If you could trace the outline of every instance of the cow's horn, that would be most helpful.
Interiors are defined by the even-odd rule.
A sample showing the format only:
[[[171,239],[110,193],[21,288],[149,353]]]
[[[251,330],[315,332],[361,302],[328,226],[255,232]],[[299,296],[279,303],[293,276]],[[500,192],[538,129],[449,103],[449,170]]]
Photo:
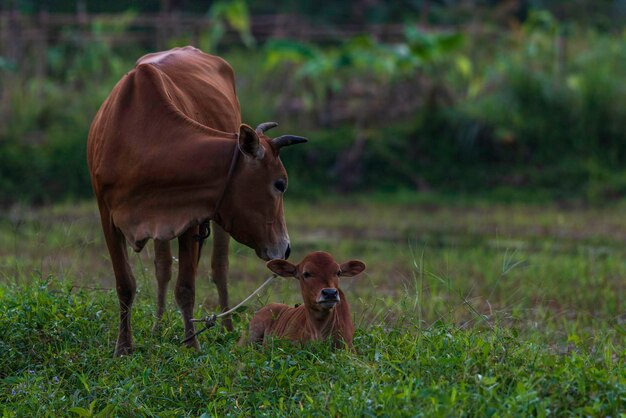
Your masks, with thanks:
[[[308,141],[308,139],[300,136],[290,135],[284,135],[279,137],[272,139],[272,144],[278,149],[283,147],[297,144],[304,143]]]
[[[278,123],[274,122],[266,122],[258,125],[255,130],[256,130],[256,132],[260,134],[263,133],[268,130],[276,127],[277,125],[278,127]]]

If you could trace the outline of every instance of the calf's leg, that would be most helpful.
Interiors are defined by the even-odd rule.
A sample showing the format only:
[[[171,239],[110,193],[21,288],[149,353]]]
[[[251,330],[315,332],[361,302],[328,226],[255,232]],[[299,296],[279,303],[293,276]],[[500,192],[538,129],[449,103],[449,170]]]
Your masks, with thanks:
[[[287,305],[274,303],[261,308],[250,321],[248,334],[243,334],[239,341],[240,346],[248,343],[253,344],[263,344],[270,330],[281,314],[282,313],[291,309]],[[276,335],[280,337],[283,335]]]
[[[218,292],[219,301],[222,312],[229,310],[227,284],[229,264],[228,256],[229,248],[229,241],[230,237],[228,233],[223,230],[219,225],[213,222],[213,247],[211,261],[212,277]],[[233,331],[232,321],[230,315],[222,317],[222,326],[229,331]]]
[[[185,338],[191,337],[194,333],[194,326],[191,320],[193,316],[193,312],[195,300],[195,277],[197,268],[198,254],[198,243],[193,237],[199,233],[199,228],[196,226],[190,228],[178,238],[179,244],[179,269],[178,276],[175,288],[175,298],[181,312],[185,331]],[[199,344],[197,338],[193,337],[187,344],[191,348],[199,349]]]
[[[153,328],[153,332],[157,332],[159,330],[166,303],[166,297],[168,284],[171,279],[172,269],[172,257],[170,243],[169,241],[154,240],[155,260],[154,259],[155,273],[158,287],[157,292],[157,308],[155,322]]]

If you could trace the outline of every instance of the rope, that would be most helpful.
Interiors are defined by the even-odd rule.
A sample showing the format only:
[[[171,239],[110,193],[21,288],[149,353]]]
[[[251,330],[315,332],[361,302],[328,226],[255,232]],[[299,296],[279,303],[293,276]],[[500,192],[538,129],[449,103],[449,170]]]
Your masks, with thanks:
[[[213,314],[209,315],[204,318],[200,319],[196,319],[192,318],[190,322],[204,322],[205,327],[183,340],[183,343],[186,343],[192,340],[200,334],[216,325],[217,319],[227,315],[237,310],[241,306],[262,290],[264,288],[276,277],[275,273],[274,275],[270,276],[253,292],[247,297],[239,303],[234,307],[222,313],[218,314]]]
[[[194,235],[194,239],[199,242],[197,261],[199,263],[204,242],[211,235],[210,225],[210,221],[215,219],[227,192],[230,183],[233,177],[236,165],[239,159],[239,148],[238,143],[236,143],[227,175],[223,188],[211,215],[199,225],[199,234]]]

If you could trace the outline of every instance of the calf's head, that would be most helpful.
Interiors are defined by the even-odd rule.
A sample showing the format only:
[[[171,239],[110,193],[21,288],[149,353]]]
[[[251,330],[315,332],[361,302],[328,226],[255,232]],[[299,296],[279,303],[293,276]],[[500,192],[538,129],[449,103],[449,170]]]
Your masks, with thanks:
[[[242,155],[234,173],[218,215],[220,225],[238,241],[254,249],[257,255],[264,260],[288,258],[290,253],[289,237],[284,218],[283,203],[283,195],[287,188],[287,173],[279,157],[280,150],[287,146],[307,142],[305,138],[287,135],[272,139],[263,134],[266,130],[278,125],[273,122],[260,124],[255,131],[246,125],[241,125],[238,140],[238,147]]]
[[[297,265],[292,264],[285,260],[272,260],[267,263],[267,267],[276,274],[283,277],[294,277],[299,281],[305,306],[316,311],[328,312],[340,302],[339,277],[352,277],[364,271],[366,267],[364,263],[357,260],[353,260],[338,264],[331,255],[325,252],[315,252],[308,255]]]

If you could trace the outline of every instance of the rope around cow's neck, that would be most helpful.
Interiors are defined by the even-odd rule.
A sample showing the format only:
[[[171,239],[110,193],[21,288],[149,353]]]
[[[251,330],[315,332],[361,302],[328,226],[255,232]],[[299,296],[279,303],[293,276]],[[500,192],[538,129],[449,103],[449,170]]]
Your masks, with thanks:
[[[247,297],[239,303],[234,307],[222,313],[218,314],[213,314],[209,315],[204,318],[200,319],[191,319],[191,322],[204,322],[205,327],[183,340],[183,343],[187,343],[196,337],[203,332],[215,326],[217,319],[227,315],[237,310],[241,306],[248,301],[270,283],[277,276],[274,274],[268,277],[258,288]]]
[[[223,188],[212,213],[208,218],[199,225],[199,234],[195,235],[193,238],[199,242],[197,261],[198,263],[200,260],[201,253],[205,240],[209,238],[211,230],[210,229],[210,221],[215,219],[216,216],[225,197],[229,185],[233,177],[235,168],[239,159],[239,148],[238,143],[236,143],[227,175]]]

